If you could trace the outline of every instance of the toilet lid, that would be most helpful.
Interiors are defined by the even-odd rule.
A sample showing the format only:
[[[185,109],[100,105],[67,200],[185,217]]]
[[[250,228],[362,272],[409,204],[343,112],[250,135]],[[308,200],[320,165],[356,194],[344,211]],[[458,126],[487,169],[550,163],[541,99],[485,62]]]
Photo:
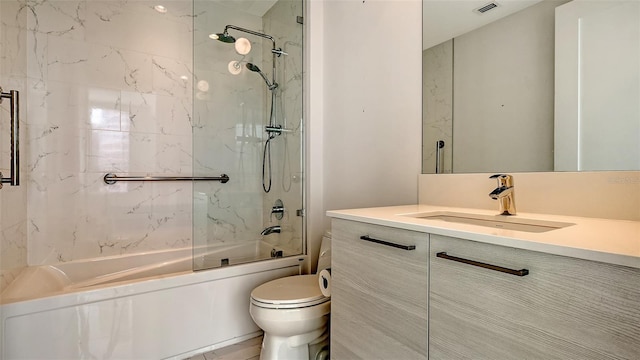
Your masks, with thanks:
[[[300,275],[296,276],[291,276],[270,281],[255,288],[251,293],[252,302],[258,306],[287,308],[313,306],[331,300],[321,294],[317,275]]]

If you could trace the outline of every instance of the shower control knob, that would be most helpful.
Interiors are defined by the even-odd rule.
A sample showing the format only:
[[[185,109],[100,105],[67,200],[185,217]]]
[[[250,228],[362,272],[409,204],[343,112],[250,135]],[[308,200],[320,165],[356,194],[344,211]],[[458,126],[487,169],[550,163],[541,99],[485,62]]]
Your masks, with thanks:
[[[285,209],[282,200],[278,199],[277,199],[274,204],[271,210],[271,215],[275,214],[275,218],[280,221],[283,217]]]

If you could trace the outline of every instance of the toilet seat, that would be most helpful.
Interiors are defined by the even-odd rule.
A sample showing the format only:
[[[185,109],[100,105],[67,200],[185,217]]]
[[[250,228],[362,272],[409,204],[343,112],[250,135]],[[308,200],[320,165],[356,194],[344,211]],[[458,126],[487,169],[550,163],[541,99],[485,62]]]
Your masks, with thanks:
[[[330,297],[325,297],[321,292],[318,283],[318,279],[317,275],[298,275],[278,279],[268,282],[257,287],[251,292],[251,303],[256,306],[264,308],[277,309],[290,309],[310,307],[330,301]]]

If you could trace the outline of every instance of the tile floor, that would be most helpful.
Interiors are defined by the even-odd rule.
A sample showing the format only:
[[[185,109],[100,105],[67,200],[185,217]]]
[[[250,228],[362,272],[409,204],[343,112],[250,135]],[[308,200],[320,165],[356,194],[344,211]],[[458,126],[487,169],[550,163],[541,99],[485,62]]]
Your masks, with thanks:
[[[240,343],[193,356],[184,360],[259,360],[262,340],[262,335],[254,338],[246,340]]]

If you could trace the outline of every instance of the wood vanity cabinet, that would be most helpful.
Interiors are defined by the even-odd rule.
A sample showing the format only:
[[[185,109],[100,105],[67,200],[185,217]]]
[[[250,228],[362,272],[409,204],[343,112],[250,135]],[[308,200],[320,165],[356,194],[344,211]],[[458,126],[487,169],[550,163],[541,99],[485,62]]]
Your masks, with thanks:
[[[332,298],[331,321],[331,358],[337,360],[368,359],[426,359],[428,355],[427,337],[428,283],[428,234],[340,219],[332,219],[332,271],[331,294]],[[368,236],[368,240],[362,240],[361,236]]]
[[[448,359],[640,359],[640,269],[583,260],[435,235],[430,235],[429,351],[431,360]],[[461,258],[516,270],[528,269],[528,275],[520,276],[480,267],[436,256],[443,253],[448,257]]]

